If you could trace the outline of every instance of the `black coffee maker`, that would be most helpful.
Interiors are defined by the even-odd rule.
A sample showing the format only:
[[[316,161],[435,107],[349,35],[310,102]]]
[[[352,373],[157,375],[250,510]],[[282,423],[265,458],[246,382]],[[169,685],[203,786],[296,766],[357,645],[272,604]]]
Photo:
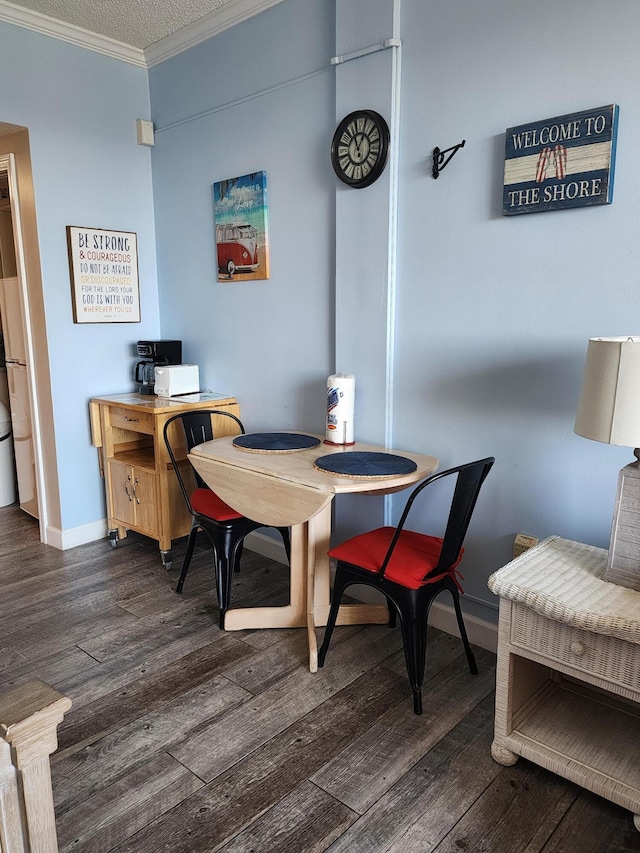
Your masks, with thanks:
[[[135,365],[134,376],[135,381],[139,386],[138,390],[140,394],[149,395],[154,395],[155,373],[155,367],[182,363],[182,342],[178,340],[150,340],[137,342],[137,355],[144,358],[144,361],[140,361]]]

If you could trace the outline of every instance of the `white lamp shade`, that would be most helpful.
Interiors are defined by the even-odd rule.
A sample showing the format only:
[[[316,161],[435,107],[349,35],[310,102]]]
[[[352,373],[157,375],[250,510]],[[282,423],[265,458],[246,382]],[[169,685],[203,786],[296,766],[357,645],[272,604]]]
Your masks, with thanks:
[[[609,338],[593,338],[589,340],[583,382],[574,429],[576,433],[587,438],[611,444],[632,447],[640,447],[640,337],[613,337]]]

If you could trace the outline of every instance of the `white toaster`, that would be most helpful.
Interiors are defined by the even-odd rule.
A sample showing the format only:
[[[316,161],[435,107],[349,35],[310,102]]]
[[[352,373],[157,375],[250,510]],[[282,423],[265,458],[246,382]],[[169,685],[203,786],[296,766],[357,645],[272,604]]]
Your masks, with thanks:
[[[199,369],[197,365],[191,364],[182,364],[178,365],[155,366],[154,392],[157,396],[166,397],[195,393],[199,392]]]

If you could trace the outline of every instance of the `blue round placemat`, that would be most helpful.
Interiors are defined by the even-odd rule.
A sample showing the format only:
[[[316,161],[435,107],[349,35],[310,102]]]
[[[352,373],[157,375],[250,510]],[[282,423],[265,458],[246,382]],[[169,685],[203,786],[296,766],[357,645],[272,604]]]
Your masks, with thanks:
[[[240,449],[258,452],[282,452],[302,450],[314,447],[320,444],[320,439],[312,436],[296,433],[268,432],[240,435],[235,437],[232,442],[234,446]]]
[[[393,454],[378,452],[354,451],[346,451],[342,453],[329,454],[315,460],[314,465],[320,470],[336,475],[350,477],[369,477],[374,478],[400,476],[411,473],[417,469],[417,463],[405,457]]]

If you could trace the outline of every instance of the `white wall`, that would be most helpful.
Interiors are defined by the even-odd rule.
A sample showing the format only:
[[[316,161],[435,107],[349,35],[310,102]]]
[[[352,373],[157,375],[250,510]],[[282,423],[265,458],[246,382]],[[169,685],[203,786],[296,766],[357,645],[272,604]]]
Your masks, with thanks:
[[[486,576],[510,558],[514,535],[519,531],[542,537],[554,533],[603,546],[607,545],[617,470],[631,457],[630,451],[598,445],[573,435],[573,422],[587,340],[590,335],[637,334],[638,296],[638,175],[633,156],[639,127],[637,45],[640,34],[640,8],[631,0],[550,2],[402,0],[402,74],[394,446],[437,454],[443,467],[490,454],[498,459],[483,492],[467,543],[467,608],[491,619],[495,602],[486,587]],[[184,337],[187,356],[200,364],[208,386],[238,395],[249,427],[323,429],[323,380],[331,364],[334,329],[332,261],[336,226],[340,241],[361,239],[363,219],[333,221],[332,200],[339,189],[329,166],[329,145],[336,119],[329,87],[335,82],[327,64],[342,33],[333,33],[334,3],[291,0],[150,71],[152,115],[160,130],[153,157],[163,334]],[[608,206],[506,218],[501,215],[504,134],[506,127],[615,102],[621,107],[614,203]],[[270,282],[227,286],[215,282],[211,185],[214,180],[259,169],[269,172],[273,277]],[[367,367],[366,349],[357,369],[361,411],[374,406],[381,368]],[[431,151],[445,147],[467,141],[436,182],[431,176]],[[293,264],[289,250],[292,224],[305,234],[311,263]],[[364,509],[339,505],[341,533],[367,523]],[[344,19],[375,14],[365,0],[339,0]],[[340,317],[340,329],[357,328],[364,318],[353,305],[350,318]],[[357,93],[338,91],[339,103],[357,101]],[[429,527],[440,515],[435,510],[417,523]]]
[[[146,70],[11,25],[0,23],[0,121],[28,127],[35,191],[53,399],[63,530],[79,527],[105,518],[104,488],[98,472],[96,451],[91,445],[87,402],[92,395],[134,390],[131,374],[133,361],[132,344],[140,338],[159,337],[159,319],[149,150],[136,145],[135,119],[149,116],[148,80]],[[73,324],[65,226],[78,225],[137,232],[138,238],[141,314],[141,324]]]

